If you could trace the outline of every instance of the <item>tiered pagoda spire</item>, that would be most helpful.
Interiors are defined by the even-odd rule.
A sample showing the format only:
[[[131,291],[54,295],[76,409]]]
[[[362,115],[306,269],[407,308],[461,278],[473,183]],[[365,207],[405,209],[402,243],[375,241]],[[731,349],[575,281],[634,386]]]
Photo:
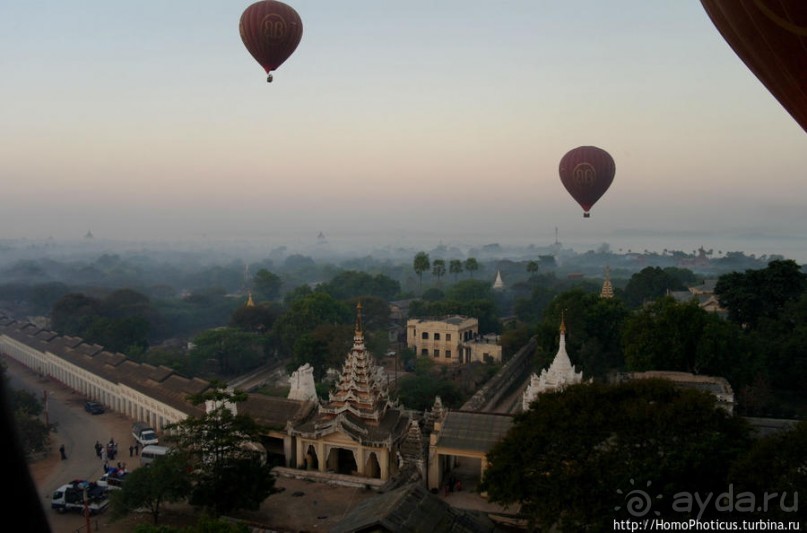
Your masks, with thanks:
[[[374,359],[365,347],[362,327],[361,302],[357,306],[357,313],[353,346],[346,359],[336,386],[336,390],[330,393],[328,402],[319,409],[320,415],[324,415],[328,418],[333,418],[348,412],[368,422],[377,422],[381,420],[390,404],[387,388],[383,380],[384,373],[383,369],[376,367]]]
[[[559,347],[554,359],[549,368],[541,371],[540,375],[532,374],[529,384],[523,394],[522,403],[522,409],[526,411],[539,394],[562,390],[569,385],[582,383],[582,371],[577,372],[571,362],[566,350],[565,336],[566,330],[564,317],[562,317],[560,328],[560,334]]]
[[[614,289],[610,277],[610,268],[606,266],[605,271],[605,279],[601,290],[600,297],[603,298],[614,298]]]

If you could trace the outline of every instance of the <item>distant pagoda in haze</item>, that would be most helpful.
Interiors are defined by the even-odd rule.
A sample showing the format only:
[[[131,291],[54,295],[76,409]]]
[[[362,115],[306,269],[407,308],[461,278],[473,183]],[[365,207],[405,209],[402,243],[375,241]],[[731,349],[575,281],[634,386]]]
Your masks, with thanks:
[[[610,268],[606,266],[605,271],[605,278],[600,294],[600,298],[614,298],[614,291],[612,283],[610,277]]]

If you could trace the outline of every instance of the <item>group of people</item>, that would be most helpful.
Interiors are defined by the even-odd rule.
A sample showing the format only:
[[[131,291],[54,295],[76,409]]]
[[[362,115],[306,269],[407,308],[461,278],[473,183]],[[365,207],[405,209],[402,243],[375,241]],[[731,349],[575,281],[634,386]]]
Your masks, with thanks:
[[[111,460],[115,460],[118,451],[117,448],[118,446],[112,437],[106,445],[101,444],[100,441],[96,441],[95,446],[96,455],[100,459],[104,461]]]

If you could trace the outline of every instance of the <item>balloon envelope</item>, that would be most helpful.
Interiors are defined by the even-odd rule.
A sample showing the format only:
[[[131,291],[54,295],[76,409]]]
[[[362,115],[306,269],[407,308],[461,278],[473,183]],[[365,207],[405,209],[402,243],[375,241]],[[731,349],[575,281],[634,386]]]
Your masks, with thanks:
[[[298,13],[291,7],[281,2],[274,0],[261,0],[247,7],[241,16],[239,27],[241,38],[248,51],[265,70],[267,74],[276,69],[288,59],[297,47],[302,37],[303,25]]]
[[[793,117],[802,128],[807,132],[807,0],[701,0],[702,5],[718,30],[733,50],[768,90]]]
[[[599,200],[612,184],[615,174],[615,162],[609,153],[597,147],[591,146],[581,146],[567,152],[560,161],[559,170],[560,177],[564,186],[574,199],[580,204],[584,211],[584,217],[590,217],[589,212],[592,206]]]

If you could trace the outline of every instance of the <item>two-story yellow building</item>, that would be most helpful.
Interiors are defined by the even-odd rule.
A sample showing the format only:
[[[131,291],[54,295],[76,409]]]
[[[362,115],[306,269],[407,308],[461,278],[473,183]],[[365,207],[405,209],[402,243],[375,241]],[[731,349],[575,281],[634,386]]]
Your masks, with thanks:
[[[478,319],[457,315],[436,318],[430,318],[408,319],[407,324],[407,347],[412,348],[419,357],[429,357],[439,364],[467,363],[489,359],[496,362],[501,361],[501,347],[497,339],[487,335],[480,337]]]

